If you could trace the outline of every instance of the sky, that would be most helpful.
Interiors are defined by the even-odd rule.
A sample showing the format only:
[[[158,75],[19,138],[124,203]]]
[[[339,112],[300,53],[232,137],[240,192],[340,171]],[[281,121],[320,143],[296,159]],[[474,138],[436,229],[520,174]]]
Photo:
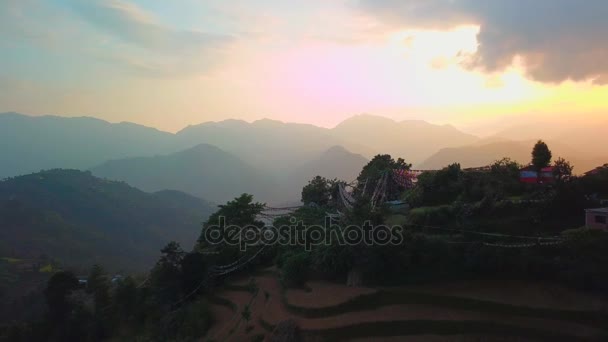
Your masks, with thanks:
[[[590,121],[608,118],[608,0],[301,0],[214,1],[192,0],[0,0],[0,111],[14,111],[32,115],[93,116],[113,122],[129,121],[173,132],[191,124],[234,118],[250,121],[265,118],[330,127],[351,116],[362,113],[377,114],[398,120],[417,119],[478,129],[524,120]]]

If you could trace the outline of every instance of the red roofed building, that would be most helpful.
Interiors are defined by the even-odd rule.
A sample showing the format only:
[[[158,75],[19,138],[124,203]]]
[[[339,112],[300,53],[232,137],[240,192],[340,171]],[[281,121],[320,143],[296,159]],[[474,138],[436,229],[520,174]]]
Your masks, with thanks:
[[[550,183],[554,182],[554,175],[553,173],[554,167],[550,166],[541,169],[540,176],[536,170],[533,166],[528,166],[521,169],[520,172],[520,181],[524,183]]]

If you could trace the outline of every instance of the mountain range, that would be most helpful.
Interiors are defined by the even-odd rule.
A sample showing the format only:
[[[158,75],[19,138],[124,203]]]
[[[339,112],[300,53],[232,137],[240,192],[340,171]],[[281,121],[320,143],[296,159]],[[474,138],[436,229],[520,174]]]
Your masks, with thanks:
[[[456,161],[467,167],[485,165],[503,157],[510,157],[523,163],[528,162],[533,141],[546,138],[555,155],[572,160],[578,173],[608,161],[608,152],[601,142],[604,135],[601,127],[589,126],[555,127],[551,125],[546,129],[538,125],[507,129],[494,136],[482,138],[463,132],[450,125],[438,125],[416,120],[397,121],[372,115],[358,115],[344,121],[331,129],[305,124],[287,123],[265,119],[250,123],[239,120],[228,120],[189,126],[174,134],[130,123],[111,123],[87,117],[71,118],[52,116],[35,117],[14,113],[0,114],[0,178],[57,168],[72,168],[92,171],[94,175],[127,182],[144,190],[153,191],[168,189],[179,190],[219,203],[243,192],[252,192],[259,201],[274,203],[298,200],[300,187],[314,175],[351,180],[355,178],[360,166],[377,154],[390,154],[396,158],[400,157],[420,169],[438,169]]]

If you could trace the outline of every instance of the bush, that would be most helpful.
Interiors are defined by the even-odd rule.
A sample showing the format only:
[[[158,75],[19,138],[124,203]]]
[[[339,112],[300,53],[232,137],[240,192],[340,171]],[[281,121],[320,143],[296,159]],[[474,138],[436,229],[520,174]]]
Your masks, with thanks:
[[[212,323],[212,317],[207,300],[197,300],[180,310],[176,320],[177,324],[176,331],[178,339],[185,340],[195,338],[199,338],[205,335]]]
[[[308,271],[309,271],[310,257],[308,253],[303,252],[301,253],[292,255],[286,259],[283,265],[282,270],[282,274],[281,279],[284,285],[289,287],[293,287],[303,285],[307,279]]]

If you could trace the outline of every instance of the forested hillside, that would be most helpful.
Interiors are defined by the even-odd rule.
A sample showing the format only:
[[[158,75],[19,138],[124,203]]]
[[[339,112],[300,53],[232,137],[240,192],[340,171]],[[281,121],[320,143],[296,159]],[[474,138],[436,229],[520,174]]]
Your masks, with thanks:
[[[102,264],[111,269],[143,270],[149,267],[166,241],[175,239],[190,247],[200,231],[200,224],[213,209],[210,204],[198,198],[178,192],[166,191],[155,193],[147,193],[120,182],[109,181],[92,176],[89,172],[56,169],[8,179],[0,182],[0,256],[11,256],[21,258],[35,258],[46,255],[68,266],[88,266],[94,263]]]

